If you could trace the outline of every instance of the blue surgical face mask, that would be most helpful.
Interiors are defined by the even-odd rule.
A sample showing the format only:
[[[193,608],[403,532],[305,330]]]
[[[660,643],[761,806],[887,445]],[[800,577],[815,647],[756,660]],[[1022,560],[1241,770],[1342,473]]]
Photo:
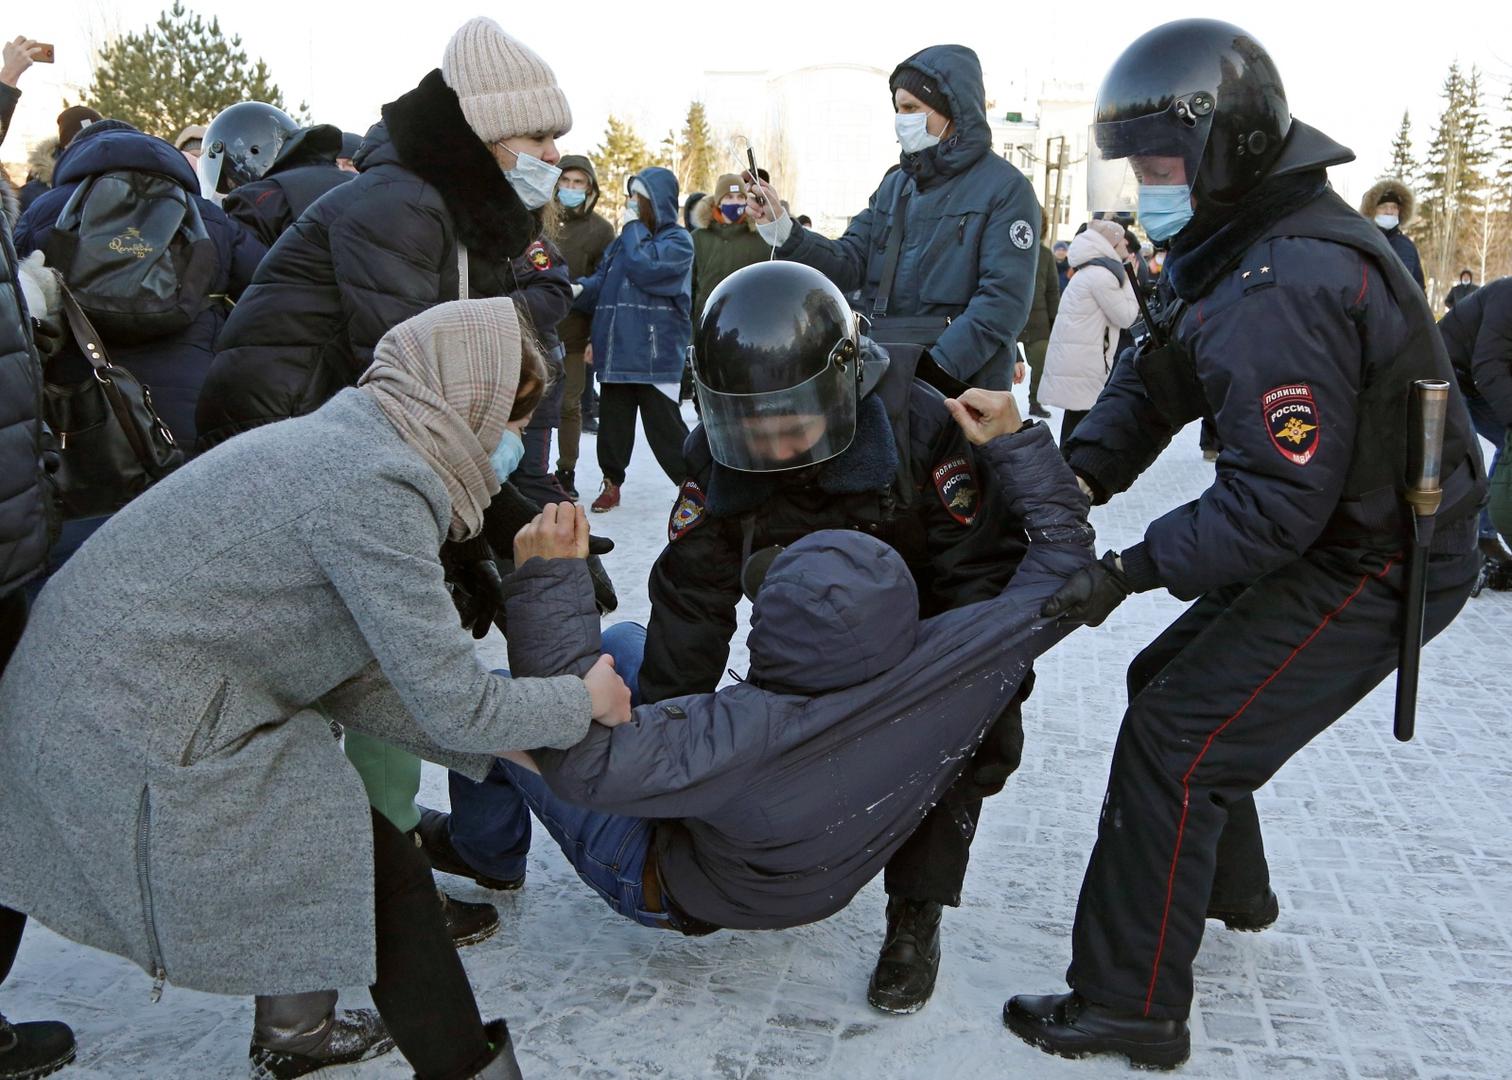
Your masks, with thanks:
[[[720,204],[719,209],[722,215],[728,223],[734,223],[740,219],[746,211],[745,204]]]
[[[1191,203],[1192,192],[1189,185],[1141,185],[1138,190],[1138,219],[1151,240],[1157,242],[1169,239],[1177,235],[1193,217],[1194,213]]]
[[[561,188],[557,192],[557,198],[561,205],[569,209],[573,209],[579,207],[585,203],[587,195],[586,190]]]
[[[528,210],[534,210],[544,206],[550,198],[563,171],[530,154],[516,151],[509,147],[507,143],[500,142],[516,156],[516,167],[502,172]]]
[[[501,484],[507,481],[510,475],[517,469],[523,458],[524,448],[521,436],[514,431],[506,428],[502,434],[498,446],[491,456],[490,461],[496,476]]]

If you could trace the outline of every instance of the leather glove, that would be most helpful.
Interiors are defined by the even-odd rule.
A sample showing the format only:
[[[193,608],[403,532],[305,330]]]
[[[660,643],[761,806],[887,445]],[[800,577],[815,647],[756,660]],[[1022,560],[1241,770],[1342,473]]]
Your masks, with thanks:
[[[683,369],[679,390],[679,402],[694,400],[694,378],[691,363],[685,362]]]
[[[56,319],[32,319],[32,341],[36,343],[37,349],[44,361],[50,360],[62,350],[67,337],[62,324]]]
[[[1118,605],[1133,591],[1124,573],[1118,553],[1108,551],[1100,560],[1076,571],[1042,607],[1041,616],[1048,618],[1064,618],[1072,622],[1094,627],[1099,626]]]
[[[484,512],[483,534],[495,553],[503,553],[505,561],[512,555],[514,535],[542,512],[542,507],[510,483],[505,482]],[[615,550],[614,542],[606,537],[591,534],[589,542],[589,555],[603,555]]]
[[[504,595],[503,576],[490,545],[481,536],[461,543],[449,543],[442,548],[442,560],[449,588],[463,626],[470,629],[475,639],[483,639],[491,625],[497,624],[503,632]]]
[[[595,596],[596,605],[600,614],[604,615],[614,612],[618,606],[618,598],[613,582],[598,555],[591,552],[586,561],[588,566]]]

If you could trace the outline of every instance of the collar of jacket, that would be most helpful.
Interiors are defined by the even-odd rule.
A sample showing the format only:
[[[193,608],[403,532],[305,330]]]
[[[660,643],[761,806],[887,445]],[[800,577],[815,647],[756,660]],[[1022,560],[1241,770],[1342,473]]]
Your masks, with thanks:
[[[899,466],[898,453],[887,411],[880,398],[874,394],[861,400],[858,410],[856,435],[849,447],[836,457],[811,467],[816,485],[827,494],[844,495],[885,490],[895,477]],[[706,504],[711,517],[730,517],[754,511],[763,505],[799,476],[807,476],[809,469],[778,473],[758,473],[729,469],[715,462],[710,473]]]
[[[1237,208],[1214,221],[1203,222],[1200,214],[1172,243],[1164,268],[1164,275],[1176,295],[1189,303],[1205,295],[1224,274],[1279,220],[1320,196],[1327,187],[1326,170],[1320,169],[1273,177],[1262,182]]]
[[[467,125],[455,92],[444,83],[440,69],[434,69],[412,90],[383,107],[382,112],[394,150],[404,167],[438,190],[451,217],[459,240],[470,248],[489,255],[513,258],[521,254],[540,231],[535,218],[521,201],[491,153]]]

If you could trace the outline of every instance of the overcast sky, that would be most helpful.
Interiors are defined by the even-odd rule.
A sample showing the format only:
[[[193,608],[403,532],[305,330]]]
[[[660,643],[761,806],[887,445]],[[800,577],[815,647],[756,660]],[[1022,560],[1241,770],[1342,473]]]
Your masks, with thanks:
[[[548,59],[572,103],[576,126],[563,142],[564,151],[586,151],[598,142],[609,110],[630,115],[651,144],[679,119],[706,69],[782,69],[824,62],[861,62],[890,70],[901,59],[929,43],[960,42],[977,50],[1001,109],[1026,85],[1032,94],[1046,77],[1085,82],[1093,89],[1120,50],[1143,30],[1165,19],[1199,15],[1229,19],[1252,33],[1270,50],[1283,76],[1293,112],[1357,151],[1359,162],[1334,172],[1344,194],[1354,196],[1381,171],[1404,107],[1411,110],[1420,150],[1437,115],[1441,80],[1451,60],[1480,67],[1498,116],[1512,76],[1512,4],[1479,0],[1454,5],[1301,3],[1279,0],[1201,8],[1066,0],[1019,3],[815,3],[810,0],[758,0],[753,4],[688,3],[676,22],[662,15],[676,6],[574,1],[490,7],[475,0],[361,4],[189,0],[191,9],[220,17],[225,32],[240,34],[249,54],[266,59],[290,101],[307,100],[315,119],[361,132],[377,117],[379,106],[412,86],[439,60],[451,32],[471,15],[488,14]],[[136,29],[152,21],[170,0],[57,0],[50,4],[7,4],[0,35],[23,34],[57,44],[57,67],[36,66],[25,76],[12,138],[20,142],[49,132],[63,96],[88,83],[90,44],[113,30]],[[20,157],[20,147],[6,145],[7,160]]]

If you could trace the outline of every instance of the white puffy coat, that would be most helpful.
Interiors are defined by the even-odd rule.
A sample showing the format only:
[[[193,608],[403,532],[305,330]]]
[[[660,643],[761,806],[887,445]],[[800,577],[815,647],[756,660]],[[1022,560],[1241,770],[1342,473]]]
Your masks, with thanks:
[[[1064,291],[1048,345],[1043,378],[1038,397],[1041,403],[1069,410],[1083,411],[1092,408],[1111,371],[1120,331],[1131,326],[1138,316],[1137,299],[1125,275],[1115,278],[1108,268],[1085,265],[1095,258],[1119,259],[1109,241],[1091,228],[1072,239],[1068,253],[1068,262],[1076,271]]]

